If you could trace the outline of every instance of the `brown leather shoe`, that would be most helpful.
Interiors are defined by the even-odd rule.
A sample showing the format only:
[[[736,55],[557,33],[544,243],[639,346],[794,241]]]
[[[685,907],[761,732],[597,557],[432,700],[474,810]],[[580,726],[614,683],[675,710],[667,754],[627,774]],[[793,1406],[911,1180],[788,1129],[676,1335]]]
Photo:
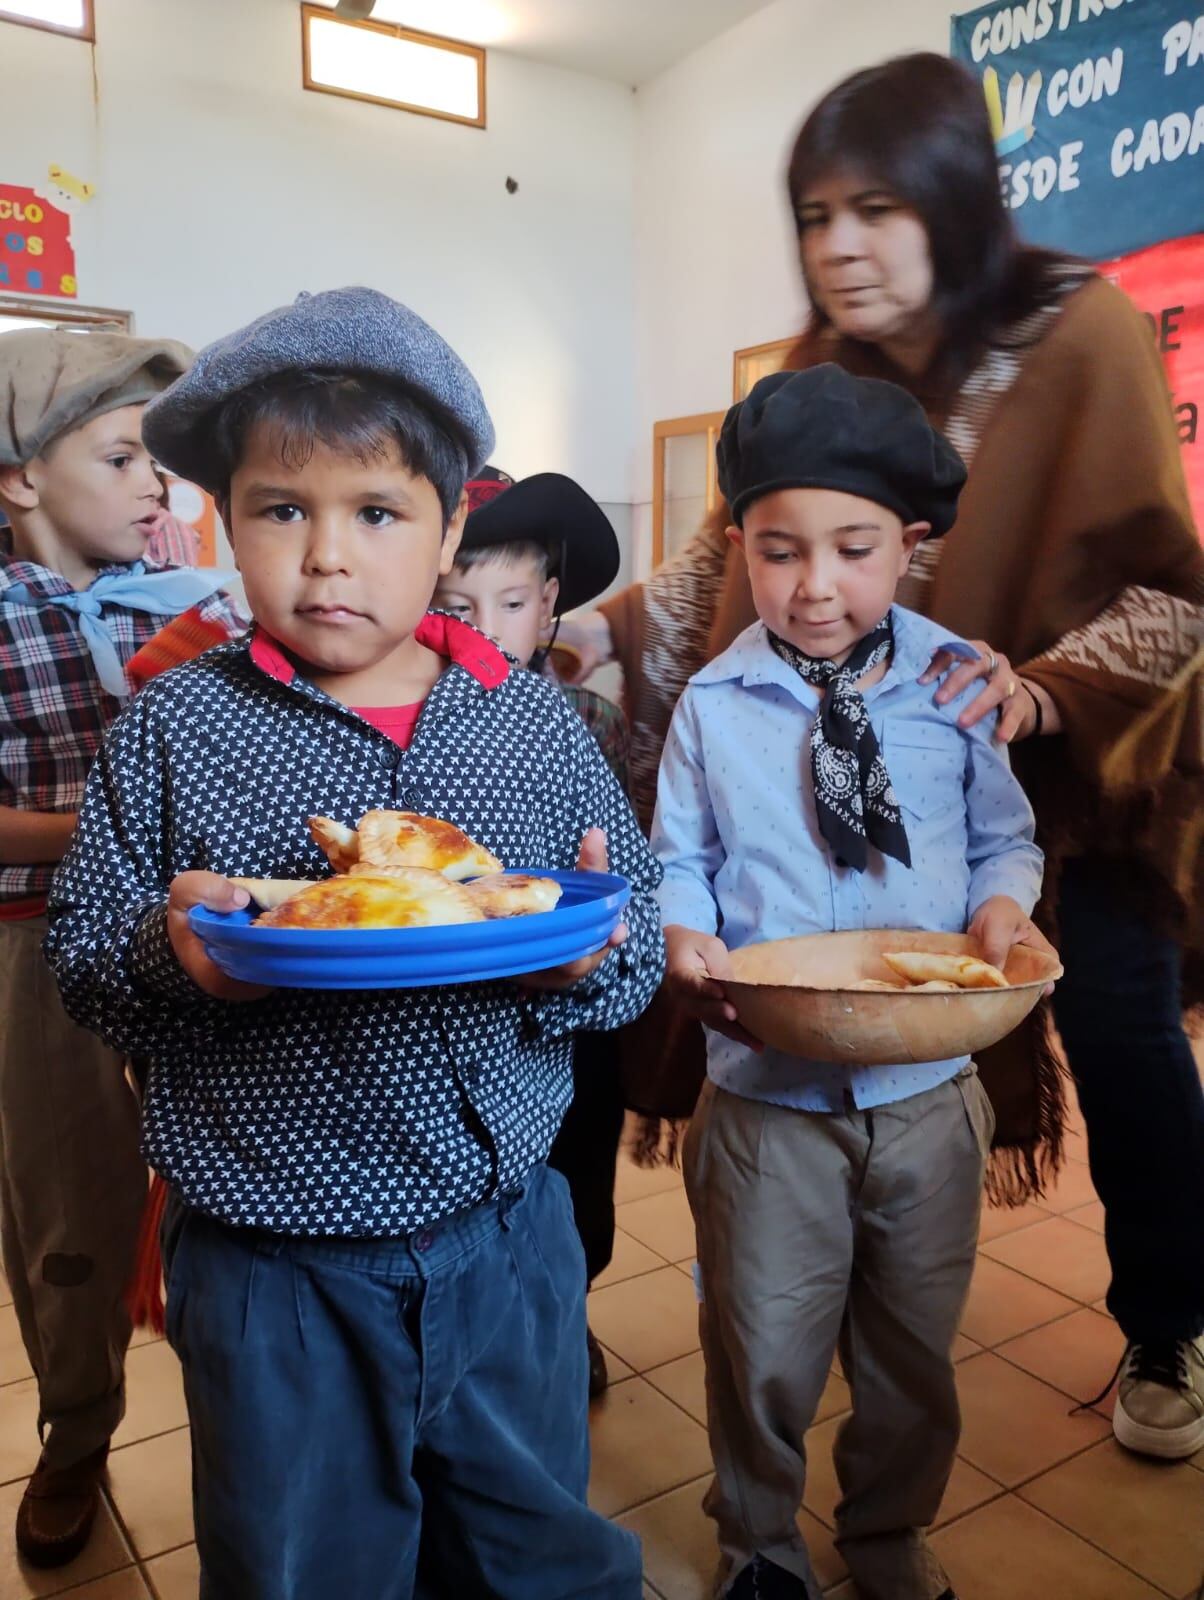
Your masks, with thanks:
[[[30,1565],[40,1568],[55,1568],[71,1562],[82,1552],[89,1539],[99,1506],[99,1485],[105,1469],[109,1448],[107,1444],[91,1455],[66,1468],[51,1468],[40,1461],[24,1493],[16,1518],[16,1542],[21,1555]]]

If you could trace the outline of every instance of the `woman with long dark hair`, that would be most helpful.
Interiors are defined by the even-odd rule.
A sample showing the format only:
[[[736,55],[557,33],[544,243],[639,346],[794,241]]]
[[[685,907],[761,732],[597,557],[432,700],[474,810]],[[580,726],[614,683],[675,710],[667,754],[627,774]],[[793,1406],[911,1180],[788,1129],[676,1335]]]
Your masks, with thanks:
[[[968,717],[995,714],[1035,808],[1050,865],[1043,919],[1059,942],[1067,971],[1053,1006],[1086,1123],[1092,1176],[1104,1205],[1112,1281],[1107,1304],[1129,1340],[1115,1415],[1116,1436],[1129,1447],[1166,1458],[1188,1456],[1204,1442],[1204,1100],[1181,1018],[1184,952],[1199,949],[1202,818],[1201,676],[1204,671],[1204,556],[1193,527],[1164,376],[1146,325],[1126,298],[1081,262],[1020,246],[1002,202],[993,141],[979,84],[945,57],[913,54],[852,76],[824,98],[803,124],[789,164],[788,187],[812,315],[786,366],[828,361],[907,387],[967,459],[970,475],[953,532],[922,547],[900,599],[980,646],[977,663],[937,658],[930,675],[945,700],[979,677],[985,684]],[[623,665],[633,726],[633,775],[646,821],[667,721],[687,678],[754,619],[744,565],[728,547],[725,506],[675,560],[604,607],[571,637],[589,666],[612,653]],[[980,1063],[1000,1122],[991,1189],[1014,1203],[1038,1190],[1060,1157],[1064,1092],[1043,1017]],[[642,1106],[681,1116],[696,1088],[649,1052]]]

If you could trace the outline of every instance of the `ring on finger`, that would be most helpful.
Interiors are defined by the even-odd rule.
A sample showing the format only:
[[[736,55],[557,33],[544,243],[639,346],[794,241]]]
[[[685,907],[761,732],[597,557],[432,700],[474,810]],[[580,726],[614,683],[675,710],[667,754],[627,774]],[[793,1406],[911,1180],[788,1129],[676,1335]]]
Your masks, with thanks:
[[[1017,692],[1017,684],[1015,678],[1009,680],[1005,698],[1009,701],[1014,698]]]
[[[996,653],[992,651],[988,653],[988,676],[994,676],[998,669],[999,662]]]

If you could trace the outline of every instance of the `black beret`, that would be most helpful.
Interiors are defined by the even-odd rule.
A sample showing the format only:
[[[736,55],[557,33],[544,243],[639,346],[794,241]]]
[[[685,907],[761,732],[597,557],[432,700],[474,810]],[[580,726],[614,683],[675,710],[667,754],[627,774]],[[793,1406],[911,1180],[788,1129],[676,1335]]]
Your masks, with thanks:
[[[947,532],[955,520],[959,493],[966,480],[966,465],[947,439],[932,427],[919,403],[903,389],[885,381],[855,377],[829,362],[803,371],[775,373],[758,381],[746,399],[728,410],[717,446],[718,483],[739,526],[751,501],[782,489],[807,487],[837,490],[886,506],[908,523],[928,522],[935,537]]]

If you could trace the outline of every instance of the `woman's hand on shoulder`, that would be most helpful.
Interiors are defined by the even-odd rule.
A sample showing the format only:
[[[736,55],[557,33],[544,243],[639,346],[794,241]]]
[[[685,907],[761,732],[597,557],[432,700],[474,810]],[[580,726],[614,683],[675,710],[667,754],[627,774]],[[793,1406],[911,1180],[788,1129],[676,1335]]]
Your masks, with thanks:
[[[999,722],[995,734],[996,743],[1010,744],[1032,736],[1041,724],[1044,707],[1029,684],[1019,678],[1008,658],[996,652],[985,641],[971,641],[978,654],[977,660],[967,661],[946,649],[938,650],[919,681],[925,685],[944,679],[935,696],[937,705],[946,705],[958,697],[975,681],[982,680],[985,685],[958,718],[959,726],[970,729],[998,710]]]
[[[666,986],[685,1010],[708,1027],[757,1051],[764,1046],[738,1023],[736,1008],[727,997],[722,980],[732,975],[728,950],[719,938],[679,925],[669,925],[664,930],[667,957]]]

